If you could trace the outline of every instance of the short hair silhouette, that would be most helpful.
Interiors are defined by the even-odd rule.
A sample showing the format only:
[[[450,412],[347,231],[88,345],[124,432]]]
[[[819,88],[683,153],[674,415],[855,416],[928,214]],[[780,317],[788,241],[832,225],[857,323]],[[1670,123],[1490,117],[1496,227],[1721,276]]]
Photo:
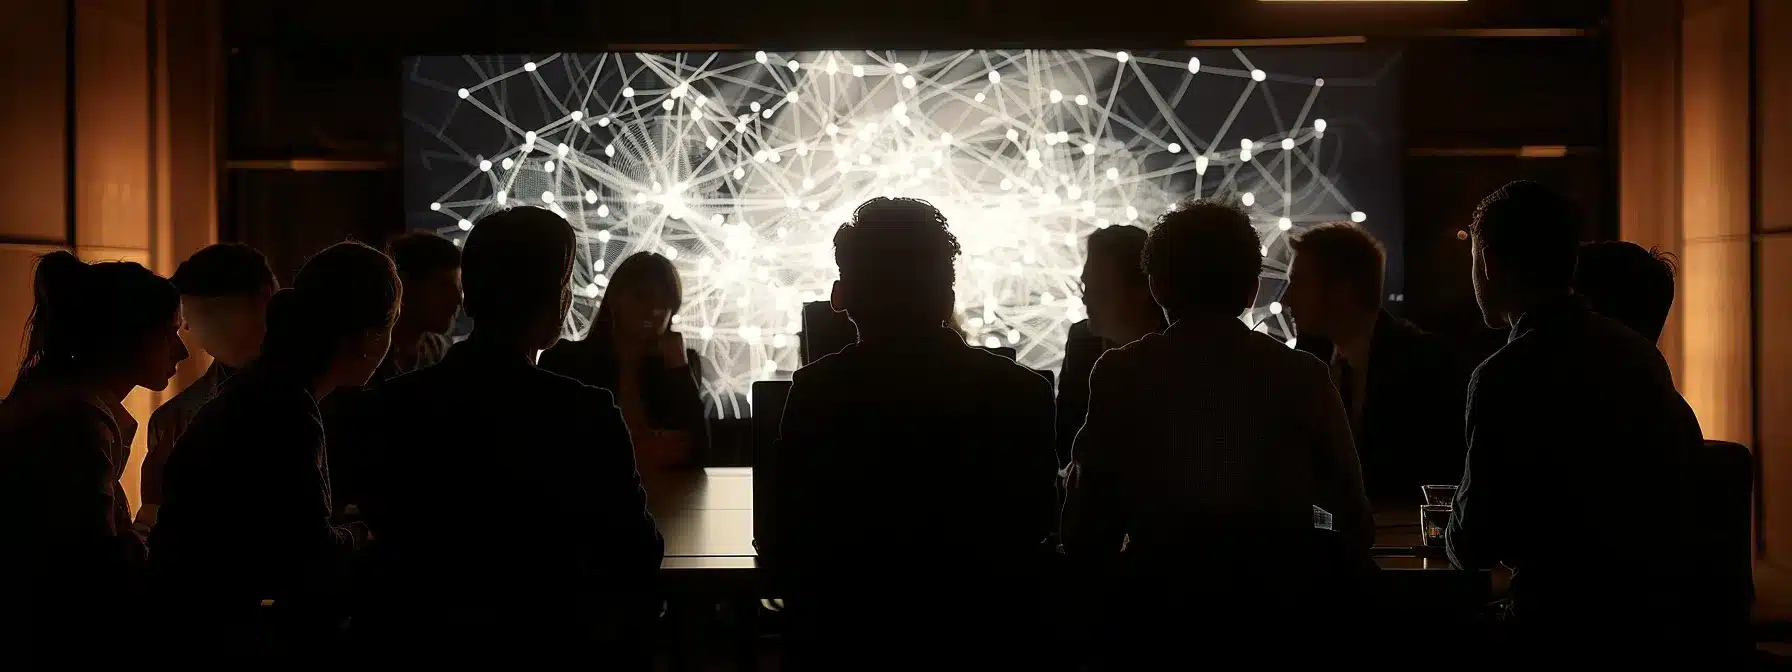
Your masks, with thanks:
[[[201,249],[179,264],[171,280],[181,295],[206,298],[249,296],[276,289],[278,282],[265,257],[260,251],[250,246],[238,243],[219,243]]]
[[[1117,225],[1098,229],[1087,237],[1087,257],[1092,258],[1100,257],[1114,260],[1119,263],[1119,267],[1130,271],[1126,276],[1129,281],[1143,283],[1146,278],[1141,261],[1148,234],[1143,228],[1127,225]]]
[[[1327,282],[1347,278],[1357,288],[1355,298],[1361,306],[1381,306],[1386,258],[1385,249],[1380,241],[1359,225],[1348,221],[1336,221],[1321,224],[1297,233],[1290,238],[1290,247],[1298,258],[1301,269],[1316,269]]]
[[[1555,190],[1533,181],[1514,181],[1503,186],[1485,198],[1474,211],[1469,230],[1482,253],[1498,260],[1493,271],[1517,286],[1537,290],[1566,290],[1572,286],[1584,215],[1579,206]]]
[[[1595,311],[1620,322],[1651,341],[1659,340],[1674,300],[1676,268],[1673,255],[1625,241],[1600,241],[1581,244],[1574,282],[1574,290],[1588,299]]]
[[[358,242],[349,241],[332,245],[308,259],[296,275],[292,287],[278,291],[268,306],[268,329],[259,360],[267,365],[306,379],[325,372],[346,340],[373,329],[390,326],[395,319],[402,288],[392,261],[378,250]]]
[[[414,278],[437,272],[459,269],[462,263],[462,252],[452,241],[430,231],[412,231],[395,236],[388,241],[386,249],[402,278]]]
[[[515,329],[562,310],[561,298],[568,285],[574,263],[577,243],[575,231],[565,219],[551,211],[531,206],[517,206],[481,217],[468,235],[462,249],[462,280],[465,310],[475,321],[475,330],[484,327]]]
[[[34,306],[28,320],[25,357],[14,384],[49,380],[72,381],[103,374],[133,357],[143,341],[156,331],[168,329],[179,310],[179,295],[172,283],[135,262],[103,262],[87,264],[68,251],[54,251],[39,258],[33,279]]]
[[[1251,305],[1262,263],[1261,242],[1246,212],[1237,204],[1208,199],[1184,202],[1161,216],[1149,236],[1143,252],[1143,268],[1153,283],[1155,297],[1164,308],[1175,316],[1198,312],[1240,314]]]
[[[643,285],[655,286],[671,298],[670,313],[676,315],[682,306],[682,280],[673,262],[668,258],[655,252],[640,251],[626,257],[612,269],[605,291],[605,299],[600,303],[593,322],[593,335],[603,338],[609,337],[609,332],[596,330],[597,325],[609,325],[612,319],[611,308],[608,299],[613,292],[624,291]]]
[[[954,302],[955,263],[961,250],[958,240],[950,231],[947,219],[936,207],[920,199],[879,197],[865,202],[855,210],[852,220],[840,226],[833,239],[842,293],[848,298],[849,316],[862,327],[867,323],[918,327],[941,325],[950,312]]]

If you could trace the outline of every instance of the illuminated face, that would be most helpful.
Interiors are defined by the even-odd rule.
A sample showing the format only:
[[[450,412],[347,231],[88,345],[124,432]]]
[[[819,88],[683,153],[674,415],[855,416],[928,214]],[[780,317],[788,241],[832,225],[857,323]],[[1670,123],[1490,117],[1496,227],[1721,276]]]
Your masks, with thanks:
[[[665,288],[651,282],[639,282],[627,287],[613,289],[607,298],[610,303],[614,328],[619,338],[638,338],[645,341],[655,339],[664,334],[669,328],[676,298]]]
[[[266,332],[266,309],[273,290],[269,289],[253,295],[243,296],[209,297],[182,296],[180,301],[185,331],[190,343],[204,351],[226,366],[241,368],[253,361],[258,354]]]

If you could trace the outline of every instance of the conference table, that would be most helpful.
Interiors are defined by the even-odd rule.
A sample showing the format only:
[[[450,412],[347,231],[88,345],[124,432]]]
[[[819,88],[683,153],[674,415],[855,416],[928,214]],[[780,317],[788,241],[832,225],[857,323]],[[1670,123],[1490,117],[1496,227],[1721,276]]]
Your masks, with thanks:
[[[734,586],[736,590],[753,588],[758,559],[753,543],[753,469],[714,467],[696,471],[644,475],[650,510],[654,513],[666,543],[661,576],[669,585]],[[1419,537],[1417,511],[1379,514],[1374,556],[1381,569],[1404,574],[1416,572],[1437,574],[1442,581],[1445,574],[1467,574],[1454,569],[1438,549],[1424,547]]]

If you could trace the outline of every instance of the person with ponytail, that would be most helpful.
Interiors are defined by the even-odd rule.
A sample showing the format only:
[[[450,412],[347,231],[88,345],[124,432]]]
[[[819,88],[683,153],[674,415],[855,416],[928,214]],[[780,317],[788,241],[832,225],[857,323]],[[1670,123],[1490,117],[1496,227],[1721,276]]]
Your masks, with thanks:
[[[636,252],[615,265],[587,337],[580,341],[563,341],[546,351],[540,358],[541,368],[614,392],[634,439],[637,462],[649,473],[693,467],[710,448],[706,411],[700,395],[703,362],[695,350],[686,350],[682,334],[669,328],[682,303],[682,284],[676,268],[667,257],[651,252]]]
[[[330,246],[307,261],[289,289],[279,290],[269,302],[266,334],[259,356],[245,371],[230,379],[194,418],[166,465],[163,506],[149,542],[180,622],[176,627],[199,638],[190,646],[228,653],[247,653],[229,648],[253,640],[277,654],[303,654],[327,645],[336,636],[336,605],[332,596],[342,562],[367,539],[361,524],[333,525],[328,458],[318,401],[337,388],[365,385],[386,354],[402,291],[393,264],[383,253],[360,243],[346,242]]]
[[[25,359],[7,397],[0,404],[0,507],[8,518],[0,574],[11,588],[0,609],[28,619],[0,617],[7,624],[31,624],[30,634],[8,631],[24,640],[105,626],[132,590],[144,556],[141,541],[131,529],[129,506],[120,480],[139,423],[122,407],[122,400],[137,386],[161,392],[187,352],[179,336],[179,295],[172,284],[135,262],[84,263],[66,250],[45,255],[36,266],[33,311],[29,322]]]

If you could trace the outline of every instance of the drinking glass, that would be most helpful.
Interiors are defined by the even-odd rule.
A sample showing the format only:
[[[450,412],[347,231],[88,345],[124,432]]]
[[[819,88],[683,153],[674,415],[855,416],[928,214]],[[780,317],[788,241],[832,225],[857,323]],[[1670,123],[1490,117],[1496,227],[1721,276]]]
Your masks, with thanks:
[[[1435,505],[1452,506],[1454,497],[1458,489],[1458,485],[1423,485],[1424,505]]]
[[[1445,547],[1445,533],[1454,507],[1448,505],[1427,504],[1420,507],[1420,525],[1424,545],[1428,547],[1439,548]]]

